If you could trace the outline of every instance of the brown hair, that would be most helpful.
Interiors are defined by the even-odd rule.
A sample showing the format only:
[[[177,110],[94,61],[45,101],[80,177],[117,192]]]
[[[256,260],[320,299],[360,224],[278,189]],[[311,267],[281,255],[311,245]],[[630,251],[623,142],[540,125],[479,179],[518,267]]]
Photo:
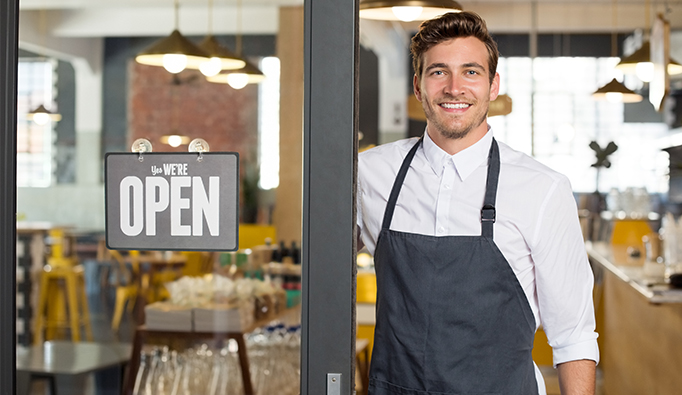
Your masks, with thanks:
[[[467,11],[447,13],[436,18],[422,22],[418,33],[412,38],[411,47],[411,51],[413,59],[413,66],[415,73],[419,79],[421,79],[423,54],[436,45],[442,42],[456,38],[473,36],[483,42],[486,46],[488,53],[488,65],[491,84],[495,76],[499,55],[497,45],[488,31],[485,21],[476,13]]]

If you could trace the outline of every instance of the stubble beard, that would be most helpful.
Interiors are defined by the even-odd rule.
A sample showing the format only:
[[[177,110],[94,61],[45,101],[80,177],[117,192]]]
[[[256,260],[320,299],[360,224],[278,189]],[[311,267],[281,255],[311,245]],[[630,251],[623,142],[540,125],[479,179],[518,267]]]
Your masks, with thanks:
[[[423,106],[430,126],[442,136],[447,139],[459,140],[464,138],[473,130],[482,124],[487,118],[489,103],[487,103],[485,111],[483,112],[478,120],[462,127],[457,125],[451,125],[446,122],[448,119],[444,120],[433,115],[436,113],[432,110],[431,105],[438,106],[437,104],[431,104]],[[475,103],[472,105],[476,105],[479,103]]]

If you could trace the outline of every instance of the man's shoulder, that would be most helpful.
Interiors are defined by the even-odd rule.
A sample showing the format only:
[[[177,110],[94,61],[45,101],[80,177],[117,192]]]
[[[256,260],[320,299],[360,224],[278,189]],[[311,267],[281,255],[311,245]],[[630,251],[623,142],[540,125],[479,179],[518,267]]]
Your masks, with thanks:
[[[403,159],[418,140],[418,138],[408,138],[380,145],[360,153],[358,157],[361,168],[364,166],[375,166],[383,164],[381,163],[399,166]]]
[[[503,170],[506,166],[506,168],[513,171],[528,174],[529,176],[545,178],[555,181],[568,181],[567,177],[537,160],[529,155],[514,149],[504,143],[499,142],[500,152],[500,158]]]

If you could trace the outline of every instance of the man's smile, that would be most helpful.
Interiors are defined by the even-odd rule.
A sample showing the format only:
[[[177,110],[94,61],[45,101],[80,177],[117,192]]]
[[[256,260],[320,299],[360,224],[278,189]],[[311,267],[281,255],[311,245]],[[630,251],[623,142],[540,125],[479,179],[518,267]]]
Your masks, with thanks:
[[[438,105],[446,109],[465,109],[471,106],[471,104],[465,103],[442,103]]]

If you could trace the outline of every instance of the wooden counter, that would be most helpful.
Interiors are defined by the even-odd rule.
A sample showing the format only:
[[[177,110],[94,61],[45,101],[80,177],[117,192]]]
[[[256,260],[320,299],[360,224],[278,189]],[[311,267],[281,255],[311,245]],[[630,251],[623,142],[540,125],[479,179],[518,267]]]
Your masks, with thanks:
[[[587,250],[595,272],[595,300],[601,357],[600,367],[603,374],[604,395],[626,395],[631,394],[670,395],[682,393],[682,302],[679,292],[660,285],[650,286],[643,277],[641,262],[629,260],[625,255],[613,250],[605,243],[587,243]]]

